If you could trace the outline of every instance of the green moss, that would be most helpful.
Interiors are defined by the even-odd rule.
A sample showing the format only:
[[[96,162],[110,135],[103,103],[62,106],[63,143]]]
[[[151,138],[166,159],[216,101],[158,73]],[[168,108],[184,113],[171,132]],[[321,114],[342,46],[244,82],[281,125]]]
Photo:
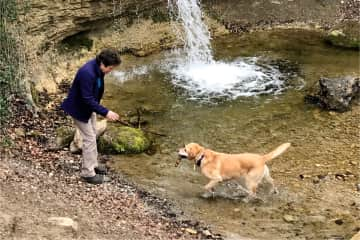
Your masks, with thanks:
[[[140,153],[146,151],[150,146],[150,141],[146,137],[143,132],[139,129],[128,127],[123,126],[123,127],[110,126],[104,134],[105,135],[101,136],[98,142],[99,151],[106,153],[118,154],[125,153]]]
[[[170,18],[168,12],[165,12],[157,8],[152,11],[150,17],[151,15],[151,18],[154,23],[169,22],[170,20]]]
[[[335,46],[343,47],[344,48],[356,49],[360,49],[360,35],[359,31],[360,25],[358,22],[351,21],[347,21],[342,23],[337,26],[327,35],[326,40],[326,41]]]

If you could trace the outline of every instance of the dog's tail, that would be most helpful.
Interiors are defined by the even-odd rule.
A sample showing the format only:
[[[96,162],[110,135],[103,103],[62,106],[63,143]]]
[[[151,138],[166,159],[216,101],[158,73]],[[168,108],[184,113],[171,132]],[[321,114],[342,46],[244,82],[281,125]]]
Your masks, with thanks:
[[[265,162],[273,159],[277,157],[287,150],[290,146],[291,144],[289,143],[285,143],[281,145],[271,152],[267,154],[263,155],[264,161],[265,159]]]

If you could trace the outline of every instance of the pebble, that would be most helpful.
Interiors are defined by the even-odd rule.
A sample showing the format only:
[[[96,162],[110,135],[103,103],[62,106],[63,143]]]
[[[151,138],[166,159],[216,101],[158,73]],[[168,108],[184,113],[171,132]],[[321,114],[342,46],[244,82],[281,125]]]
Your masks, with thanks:
[[[337,225],[341,225],[345,222],[341,219],[336,219],[335,222]]]
[[[314,224],[315,223],[325,223],[326,221],[326,217],[321,215],[316,215],[312,216],[308,216],[305,220],[306,222]]]
[[[360,183],[358,183],[356,187],[357,187],[357,191],[360,192]]]
[[[190,228],[186,228],[185,231],[189,233],[194,235],[198,233],[197,232],[195,229]]]
[[[283,217],[284,221],[290,223],[296,222],[298,220],[297,217],[291,215],[285,214]]]
[[[67,217],[50,217],[48,220],[48,222],[58,226],[67,227],[68,227],[75,231],[75,233],[78,229],[78,223],[72,219]]]

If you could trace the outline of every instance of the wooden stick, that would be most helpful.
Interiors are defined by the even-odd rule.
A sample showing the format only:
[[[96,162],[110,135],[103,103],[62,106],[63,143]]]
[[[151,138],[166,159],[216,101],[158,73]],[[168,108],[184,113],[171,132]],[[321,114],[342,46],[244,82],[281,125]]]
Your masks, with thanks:
[[[142,131],[156,135],[164,137],[167,137],[167,135],[165,134],[152,131],[151,130],[141,129]],[[133,125],[128,122],[124,121],[125,120],[118,119],[117,122],[123,125],[130,127],[134,127]]]

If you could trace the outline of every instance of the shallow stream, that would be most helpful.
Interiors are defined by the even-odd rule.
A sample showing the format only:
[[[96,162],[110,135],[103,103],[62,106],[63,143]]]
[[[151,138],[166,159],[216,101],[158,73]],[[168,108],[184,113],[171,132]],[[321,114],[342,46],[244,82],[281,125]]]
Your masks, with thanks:
[[[122,114],[135,113],[138,108],[141,112],[141,117],[150,123],[144,127],[160,133],[165,133],[169,137],[157,137],[155,141],[156,152],[151,155],[145,154],[129,156],[120,155],[112,158],[112,166],[146,189],[173,201],[183,210],[186,215],[206,222],[230,239],[347,239],[360,229],[360,193],[356,191],[356,184],[360,182],[360,127],[360,106],[354,106],[352,111],[340,114],[321,110],[304,102],[306,91],[312,87],[321,76],[332,77],[351,75],[359,75],[359,52],[334,48],[325,44],[320,33],[302,30],[275,30],[268,32],[261,32],[242,35],[230,35],[214,40],[212,44],[215,60],[232,61],[239,58],[257,58],[269,62],[275,61],[290,66],[285,75],[290,73],[293,83],[279,92],[234,98],[220,97],[204,101],[203,96],[197,98],[185,88],[172,82],[172,75],[164,70],[171,53],[163,53],[143,58],[124,57],[119,71],[107,81],[104,105]],[[218,186],[215,198],[204,199],[200,196],[207,181],[189,162],[183,161],[178,168],[174,167],[177,156],[177,149],[190,142],[197,142],[216,151],[231,153],[247,152],[266,153],[285,142],[291,142],[292,146],[287,152],[269,163],[271,173],[280,192],[276,195],[266,194],[266,187],[260,188],[259,195],[265,202],[245,203],[241,201],[241,194],[234,194],[238,191],[237,182],[232,182]]]

